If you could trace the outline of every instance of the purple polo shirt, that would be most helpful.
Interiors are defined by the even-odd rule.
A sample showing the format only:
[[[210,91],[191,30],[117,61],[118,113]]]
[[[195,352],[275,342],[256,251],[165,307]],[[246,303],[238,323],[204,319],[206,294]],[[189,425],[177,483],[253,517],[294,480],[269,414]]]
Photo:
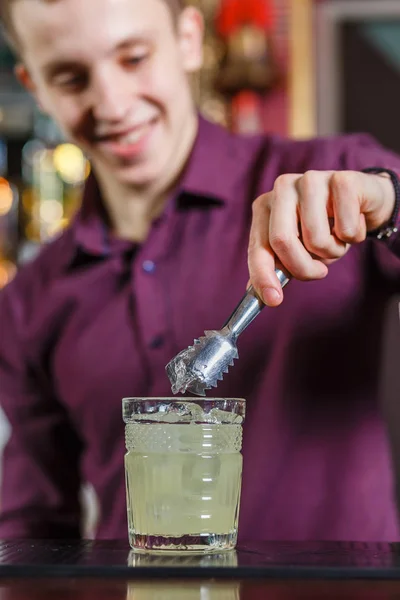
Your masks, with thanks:
[[[375,165],[400,170],[400,160],[365,134],[297,143],[277,137],[237,137],[201,119],[199,133],[183,178],[143,244],[110,239],[94,182],[89,183],[81,212],[62,236],[44,248],[37,260],[24,267],[0,295],[0,401],[13,429],[4,456],[0,525],[0,537],[79,537],[79,489],[82,481],[92,482],[101,506],[97,538],[127,538],[124,468],[124,425],[121,418],[121,398],[128,396],[171,396],[165,369],[166,363],[205,329],[220,328],[244,293],[248,275],[246,260],[252,202],[260,193],[270,190],[278,174],[316,169],[357,169]],[[215,392],[220,397],[246,397],[247,415],[244,430],[244,469],[239,538],[249,540],[399,540],[394,503],[389,451],[377,396],[379,348],[383,310],[391,295],[400,292],[400,244],[398,236],[387,244],[372,239],[352,248],[344,258],[331,266],[326,280],[305,283],[292,280],[280,308],[266,309],[239,339],[239,359]]]

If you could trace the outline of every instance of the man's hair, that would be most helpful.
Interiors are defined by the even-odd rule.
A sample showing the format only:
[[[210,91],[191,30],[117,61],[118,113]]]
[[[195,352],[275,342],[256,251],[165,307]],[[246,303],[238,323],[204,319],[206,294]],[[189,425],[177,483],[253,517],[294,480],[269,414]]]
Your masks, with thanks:
[[[4,32],[7,40],[14,50],[18,52],[20,46],[12,19],[11,8],[13,3],[19,0],[0,0],[0,25]],[[163,0],[169,8],[172,14],[174,22],[176,22],[179,15],[187,2],[187,0]],[[41,1],[50,3],[59,0],[41,0]]]

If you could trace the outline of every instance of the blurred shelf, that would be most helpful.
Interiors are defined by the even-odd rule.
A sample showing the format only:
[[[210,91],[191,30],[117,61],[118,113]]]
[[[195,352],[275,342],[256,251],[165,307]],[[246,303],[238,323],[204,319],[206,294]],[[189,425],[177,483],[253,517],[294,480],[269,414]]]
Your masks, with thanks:
[[[21,137],[28,136],[32,130],[33,124],[34,107],[35,105],[33,99],[26,93],[22,91],[0,91],[0,135],[8,137]]]

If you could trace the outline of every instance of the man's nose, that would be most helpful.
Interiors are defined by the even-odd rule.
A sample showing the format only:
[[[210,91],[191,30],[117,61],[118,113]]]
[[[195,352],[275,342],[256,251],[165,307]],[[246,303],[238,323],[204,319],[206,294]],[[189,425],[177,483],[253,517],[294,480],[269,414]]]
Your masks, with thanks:
[[[94,83],[92,92],[93,96],[92,100],[93,112],[95,118],[99,121],[114,122],[118,122],[123,120],[131,108],[133,100],[132,94],[132,90],[127,89],[126,82],[123,77],[107,76],[103,74],[97,77]]]

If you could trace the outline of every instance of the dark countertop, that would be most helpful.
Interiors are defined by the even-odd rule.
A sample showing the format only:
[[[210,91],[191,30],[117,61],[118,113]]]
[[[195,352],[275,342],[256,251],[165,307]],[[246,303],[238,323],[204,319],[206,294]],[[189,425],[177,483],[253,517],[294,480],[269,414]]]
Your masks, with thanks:
[[[0,600],[87,600],[92,598],[98,600],[286,600],[292,598],[304,600],[324,599],[395,600],[400,598],[400,544],[333,543],[270,542],[242,544],[236,551],[217,555],[166,556],[134,554],[125,541],[13,541],[0,541]]]
[[[185,578],[208,577],[226,578],[239,577],[244,579],[269,578],[353,579],[357,578],[374,579],[400,579],[400,544],[379,543],[319,542],[262,542],[242,544],[234,551],[217,554],[182,556],[138,554],[131,551],[126,541],[65,541],[13,540],[0,542],[0,578],[12,576],[25,577],[64,577],[141,578],[145,577],[158,578],[180,577],[184,574]]]

